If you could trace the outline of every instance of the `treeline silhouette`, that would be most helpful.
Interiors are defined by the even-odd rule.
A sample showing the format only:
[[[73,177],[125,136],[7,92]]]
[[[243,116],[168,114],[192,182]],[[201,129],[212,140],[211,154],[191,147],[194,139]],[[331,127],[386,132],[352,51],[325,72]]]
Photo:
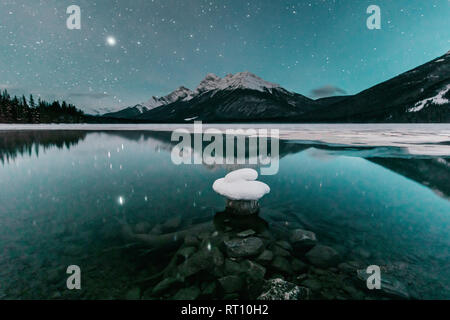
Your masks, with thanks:
[[[71,104],[68,104],[64,101],[61,102],[57,101],[50,103],[38,98],[37,102],[31,94],[28,100],[23,95],[20,99],[17,96],[11,97],[5,88],[4,92],[0,92],[0,123],[31,123],[35,124],[40,123],[75,123],[84,122],[84,113]]]
[[[52,131],[42,130],[30,131],[27,130],[23,131],[0,131],[0,163],[4,164],[20,156],[28,155],[29,156],[34,155],[39,156],[40,152],[53,147],[60,149],[69,148],[76,145],[85,138],[88,133],[84,131],[68,131],[64,130]]]

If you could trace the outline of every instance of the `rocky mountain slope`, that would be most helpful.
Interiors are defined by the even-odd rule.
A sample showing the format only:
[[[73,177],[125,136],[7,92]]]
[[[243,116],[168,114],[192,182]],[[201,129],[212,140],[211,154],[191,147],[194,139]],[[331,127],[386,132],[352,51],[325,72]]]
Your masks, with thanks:
[[[179,88],[165,97],[158,98],[152,97],[148,102],[113,113],[105,114],[104,117],[127,119],[140,122],[183,123],[199,120],[206,122],[355,122],[363,123],[382,122],[450,122],[450,51],[444,55],[416,68],[354,95],[325,98],[314,100],[287,90],[276,84],[268,82],[249,72],[230,74],[222,78],[209,73],[193,91],[184,87]]]
[[[324,106],[305,116],[299,116],[296,120],[304,122],[405,122],[450,122],[450,52],[425,64],[357,94],[345,98]]]

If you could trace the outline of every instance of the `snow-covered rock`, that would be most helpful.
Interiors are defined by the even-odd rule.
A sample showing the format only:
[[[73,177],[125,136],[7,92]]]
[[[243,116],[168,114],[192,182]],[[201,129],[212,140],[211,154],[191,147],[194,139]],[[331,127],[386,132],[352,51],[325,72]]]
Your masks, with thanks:
[[[310,296],[310,290],[307,288],[298,286],[293,283],[288,282],[280,278],[277,278],[266,281],[263,287],[263,291],[257,300],[308,300]]]
[[[213,185],[213,190],[219,194],[224,196],[230,200],[252,200],[256,201],[263,197],[266,194],[270,192],[270,187],[266,184],[256,180],[258,176],[257,172],[253,169],[239,169],[228,174],[223,178],[216,180]]]
[[[227,174],[224,178],[226,182],[232,182],[240,180],[245,180],[252,181],[257,179],[258,178],[258,174],[256,170],[247,168],[243,168],[245,169],[241,169],[233,171]]]

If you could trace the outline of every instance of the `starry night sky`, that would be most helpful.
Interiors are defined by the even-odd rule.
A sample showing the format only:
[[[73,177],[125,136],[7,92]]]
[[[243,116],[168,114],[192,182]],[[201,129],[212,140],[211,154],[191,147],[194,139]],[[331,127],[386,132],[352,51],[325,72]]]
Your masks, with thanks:
[[[247,1],[235,0],[71,0],[0,0],[0,88],[7,88],[12,94],[40,95],[46,99],[65,99],[88,111],[101,107],[128,106],[147,100],[153,95],[164,95],[181,85],[194,89],[207,73],[211,72],[221,76],[242,71],[249,71],[269,81],[277,83],[285,88],[312,97],[325,88],[341,88],[336,92],[353,94],[442,55],[450,49],[450,0],[321,0],[299,1],[264,0]],[[373,3],[381,7],[382,30],[368,30],[366,26],[367,7]],[[81,7],[81,30],[68,30],[66,26],[66,8],[73,4]]]

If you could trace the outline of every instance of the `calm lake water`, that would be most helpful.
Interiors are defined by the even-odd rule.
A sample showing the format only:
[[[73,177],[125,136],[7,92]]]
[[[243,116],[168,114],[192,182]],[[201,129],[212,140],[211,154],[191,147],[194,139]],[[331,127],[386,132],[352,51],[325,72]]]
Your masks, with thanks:
[[[249,291],[242,289],[230,290],[221,288],[219,279],[228,271],[201,272],[169,289],[156,292],[154,288],[166,276],[167,266],[174,262],[179,248],[195,248],[196,244],[188,244],[186,238],[210,243],[216,244],[211,237],[233,238],[238,231],[252,229],[269,243],[286,240],[290,231],[300,228],[312,231],[317,235],[318,243],[332,248],[339,254],[339,261],[325,268],[315,265],[302,256],[292,257],[275,248],[290,263],[297,259],[306,264],[302,271],[288,269],[284,275],[282,266],[265,265],[265,279],[279,276],[311,289],[313,299],[373,299],[396,298],[400,294],[370,291],[357,276],[356,270],[379,264],[383,276],[412,298],[427,299],[450,299],[450,154],[445,154],[450,142],[450,137],[440,131],[441,141],[425,141],[410,133],[409,145],[422,144],[410,152],[398,144],[347,146],[336,141],[318,141],[319,133],[313,129],[308,133],[312,138],[302,137],[303,131],[288,130],[287,139],[280,142],[279,172],[275,175],[258,177],[270,186],[271,192],[260,201],[260,216],[234,224],[224,215],[225,201],[210,188],[214,181],[243,165],[175,165],[171,160],[172,143],[168,132],[132,130],[43,130],[39,130],[0,130],[0,299],[149,299],[186,297],[199,298],[240,298],[253,297]],[[82,273],[82,289],[70,291],[66,287],[68,265],[79,265]],[[424,155],[423,149],[432,148],[432,152]],[[238,274],[245,283],[245,276]],[[223,249],[218,240],[217,247]]]

